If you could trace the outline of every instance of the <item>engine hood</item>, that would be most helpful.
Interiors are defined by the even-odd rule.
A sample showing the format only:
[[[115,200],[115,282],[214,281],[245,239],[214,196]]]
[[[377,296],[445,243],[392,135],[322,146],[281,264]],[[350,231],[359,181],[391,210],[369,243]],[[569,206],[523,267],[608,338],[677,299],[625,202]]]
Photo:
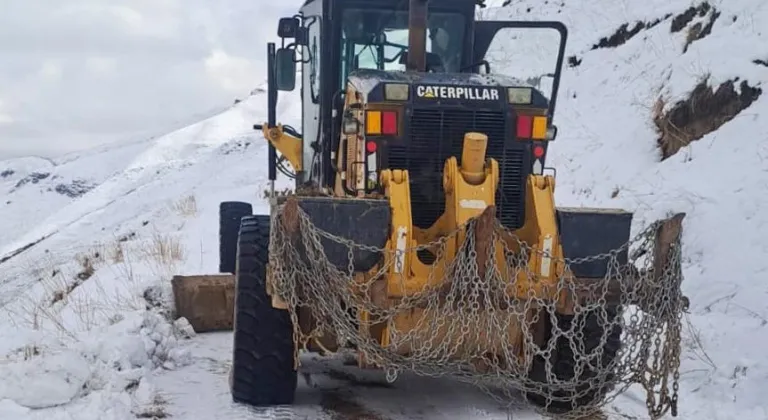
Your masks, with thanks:
[[[368,93],[376,86],[384,82],[405,83],[415,85],[436,85],[470,87],[534,87],[521,80],[502,75],[485,75],[469,73],[421,73],[397,71],[388,71],[369,69],[360,69],[350,73],[349,80],[360,93]]]
[[[384,99],[383,85],[387,83],[402,83],[412,86],[413,100],[439,100],[467,102],[507,103],[507,96],[503,88],[512,87],[532,88],[533,104],[546,107],[546,100],[535,87],[521,80],[502,75],[485,75],[469,73],[422,73],[398,71],[387,71],[368,69],[359,69],[350,74],[349,81],[357,91],[366,96],[369,101],[379,101]]]

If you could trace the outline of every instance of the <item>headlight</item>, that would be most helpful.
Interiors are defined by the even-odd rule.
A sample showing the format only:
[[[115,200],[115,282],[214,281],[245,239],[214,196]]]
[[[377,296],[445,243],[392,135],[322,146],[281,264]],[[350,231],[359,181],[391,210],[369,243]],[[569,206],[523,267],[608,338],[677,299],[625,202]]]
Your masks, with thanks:
[[[555,125],[551,125],[547,130],[545,140],[547,140],[552,141],[556,139],[558,131],[557,127]]]
[[[360,124],[358,120],[351,115],[346,115],[342,122],[343,132],[346,135],[354,135],[359,133],[360,129]]]
[[[385,100],[400,101],[404,101],[408,100],[409,94],[409,85],[405,84],[393,84],[385,84]]]
[[[532,101],[532,89],[523,87],[512,87],[508,89],[508,100],[510,104],[530,104]]]

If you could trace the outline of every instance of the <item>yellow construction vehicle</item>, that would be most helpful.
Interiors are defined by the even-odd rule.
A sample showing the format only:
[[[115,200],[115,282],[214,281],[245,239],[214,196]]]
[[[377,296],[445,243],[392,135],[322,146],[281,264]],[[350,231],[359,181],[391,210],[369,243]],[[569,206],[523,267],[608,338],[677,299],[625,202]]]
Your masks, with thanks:
[[[357,350],[359,367],[383,369],[391,381],[402,371],[448,376],[526,396],[545,411],[581,415],[597,408],[612,395],[639,381],[649,392],[649,411],[654,418],[676,406],[680,315],[686,303],[680,292],[679,241],[683,214],[656,223],[631,238],[632,213],[613,209],[556,208],[554,199],[555,177],[544,173],[548,149],[558,133],[553,121],[568,32],[561,22],[476,21],[476,0],[306,0],[298,15],[279,20],[280,47],[268,44],[268,122],[258,126],[269,143],[269,176],[274,181],[278,169],[296,179],[296,189],[291,195],[270,193],[271,215],[252,215],[251,204],[230,202],[221,204],[221,275],[174,279],[177,311],[201,330],[235,325],[231,389],[234,400],[255,406],[293,403],[300,349],[327,354],[347,348]],[[551,31],[557,38],[550,92],[499,72],[489,58],[490,44],[506,29]],[[278,92],[295,90],[299,64],[303,115],[301,131],[276,123]],[[526,59],[513,62],[525,68]]]

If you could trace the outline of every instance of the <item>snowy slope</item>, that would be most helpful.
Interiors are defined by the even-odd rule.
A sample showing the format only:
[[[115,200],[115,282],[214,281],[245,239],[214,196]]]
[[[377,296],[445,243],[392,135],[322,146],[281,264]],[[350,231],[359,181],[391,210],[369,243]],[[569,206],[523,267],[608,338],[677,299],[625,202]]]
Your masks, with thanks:
[[[555,122],[561,128],[549,165],[558,168],[556,199],[560,205],[615,206],[636,211],[636,225],[643,225],[670,212],[686,212],[684,244],[685,270],[684,292],[691,300],[690,328],[686,330],[684,359],[681,368],[681,417],[716,419],[768,419],[768,407],[762,391],[768,380],[764,349],[768,342],[768,287],[764,284],[768,270],[768,218],[759,210],[768,207],[768,92],[726,124],[660,163],[652,111],[659,96],[670,106],[687,96],[706,74],[714,86],[736,77],[752,86],[767,88],[768,67],[754,62],[768,58],[768,51],[758,46],[768,45],[768,4],[759,0],[709,2],[715,10],[699,17],[698,13],[683,31],[672,33],[673,20],[698,2],[655,0],[641,2],[568,1],[543,3],[523,2],[506,9],[509,17],[563,20],[571,29],[567,56],[575,56],[581,64],[566,70]],[[611,36],[622,24],[650,23],[662,19],[655,27],[644,29],[621,46],[591,50],[602,38]],[[688,28],[699,22],[707,23],[714,13],[719,13],[709,35],[694,42],[683,54]],[[633,399],[644,401],[642,393],[618,401],[622,411],[644,418],[642,403],[626,403]]]
[[[138,151],[147,147],[146,142],[136,142],[101,150],[95,150],[84,153],[68,155],[57,159],[47,159],[34,157],[11,159],[0,162],[0,217],[4,222],[4,229],[0,241],[0,247],[10,243],[34,227],[38,223],[85,194],[112,175],[122,170]]]
[[[232,199],[257,201],[266,187],[264,171],[260,168],[266,160],[266,148],[252,128],[253,122],[264,122],[263,94],[251,97],[224,113],[156,140],[122,163],[125,169],[114,174],[84,196],[39,222],[14,244],[27,244],[41,238],[48,238],[5,263],[0,277],[1,305],[0,353],[7,356],[6,363],[0,363],[5,379],[0,382],[0,400],[7,398],[27,407],[38,408],[66,402],[75,395],[88,394],[86,398],[65,410],[30,413],[42,416],[73,415],[77,418],[104,418],[98,407],[120,403],[113,416],[124,418],[135,406],[134,383],[143,376],[142,370],[184,361],[184,352],[175,348],[175,336],[185,335],[184,328],[173,328],[156,315],[145,313],[142,292],[175,273],[211,271],[217,266],[216,227],[206,222],[216,218],[219,200]],[[73,386],[63,387],[62,395],[31,401],[41,390],[40,386],[57,387],[40,380],[19,389],[13,380],[36,375],[39,359],[52,361],[52,377],[60,376]],[[296,107],[287,102],[282,110],[287,122],[297,118],[291,113]],[[28,363],[8,363],[39,353]],[[18,246],[10,243],[4,248],[3,256]],[[109,368],[112,364],[128,366],[115,372]],[[19,411],[15,403],[8,410]],[[162,287],[157,298],[164,299]],[[43,197],[38,204],[47,205]]]
[[[209,211],[208,207],[217,208],[219,201],[229,198],[246,200],[261,196],[266,186],[266,176],[261,168],[266,160],[264,146],[252,128],[253,122],[265,120],[266,116],[262,114],[264,97],[260,94],[251,97],[226,112],[158,139],[121,164],[125,167],[102,182],[85,196],[60,209],[51,216],[35,221],[34,226],[16,240],[0,249],[0,255],[8,255],[20,247],[51,236],[33,250],[53,249],[57,251],[81,249],[100,242],[108,242],[125,235],[150,236],[153,228],[160,232],[175,230],[177,226],[163,226],[163,222],[182,223],[161,218],[174,213],[177,202],[191,196],[195,197],[196,211]],[[287,101],[283,113],[290,122],[292,108]],[[31,250],[23,255],[29,260],[35,253]],[[24,278],[18,277],[20,287],[24,288]],[[205,218],[194,220],[205,224]],[[90,162],[84,159],[85,169]],[[140,228],[151,233],[142,234]]]
[[[31,159],[0,163],[0,171],[14,167],[14,174],[0,180],[3,194],[34,172],[50,172],[52,176],[10,192],[15,207],[1,207],[0,258],[29,243],[48,238],[0,266],[0,418],[129,419],[136,413],[162,409],[178,418],[280,418],[281,411],[257,413],[231,405],[226,386],[231,334],[185,338],[190,332],[182,325],[173,326],[144,307],[146,300],[162,299],[170,274],[215,272],[217,265],[216,210],[220,200],[244,200],[256,204],[256,212],[266,210],[260,196],[266,185],[266,146],[250,125],[265,120],[265,96],[255,95],[220,115],[155,140],[99,151],[58,164]],[[768,383],[764,348],[768,344],[766,295],[768,218],[759,210],[768,205],[768,100],[764,95],[717,130],[660,163],[653,117],[658,98],[666,100],[665,110],[687,96],[706,73],[712,86],[737,76],[754,87],[768,81],[768,67],[755,62],[768,59],[767,43],[768,4],[755,0],[711,1],[709,12],[694,16],[680,31],[672,32],[673,21],[695,3],[679,0],[619,2],[562,0],[557,2],[518,1],[503,9],[486,11],[487,16],[563,20],[569,27],[568,53],[573,65],[566,68],[555,121],[561,133],[550,149],[549,166],[556,166],[558,204],[619,207],[635,211],[637,228],[670,212],[685,211],[685,291],[691,301],[681,373],[680,418],[687,419],[767,419],[768,407],[762,390]],[[292,412],[299,418],[340,418],[327,407],[342,404],[358,414],[373,412],[380,418],[538,418],[525,412],[509,413],[481,394],[446,382],[413,378],[390,387],[349,385],[356,382],[325,362],[307,360],[313,383],[301,383],[301,405]],[[646,418],[644,395],[634,388],[605,409],[611,419]],[[58,182],[53,173],[68,181],[86,179],[95,187],[77,199],[46,191]],[[592,49],[626,23],[631,30],[639,20],[646,26],[620,46]],[[294,95],[280,100],[279,119],[296,127],[300,111]],[[710,33],[683,49],[691,27],[700,21],[704,26],[718,12]],[[49,407],[75,400],[67,405],[34,411],[23,407]]]

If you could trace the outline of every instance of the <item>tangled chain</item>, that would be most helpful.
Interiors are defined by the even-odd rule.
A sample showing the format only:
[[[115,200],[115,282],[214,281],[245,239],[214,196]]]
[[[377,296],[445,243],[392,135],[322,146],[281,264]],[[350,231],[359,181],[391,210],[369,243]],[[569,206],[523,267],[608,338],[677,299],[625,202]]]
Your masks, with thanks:
[[[272,217],[270,257],[274,292],[288,304],[298,348],[320,337],[333,337],[340,347],[353,347],[363,354],[366,361],[385,370],[388,380],[394,380],[399,372],[409,371],[428,376],[450,376],[479,386],[500,401],[512,405],[523,394],[536,404],[537,410],[559,411],[564,418],[581,418],[590,415],[636,382],[646,389],[649,416],[655,420],[671,409],[676,416],[681,319],[686,304],[680,290],[681,274],[679,237],[670,244],[662,272],[654,268],[653,252],[659,225],[652,225],[621,248],[602,255],[557,261],[563,266],[607,259],[609,269],[604,279],[593,279],[585,286],[564,273],[553,282],[557,292],[548,296],[578,296],[571,316],[558,313],[558,298],[544,298],[531,289],[517,298],[505,290],[522,277],[537,282],[537,275],[529,269],[529,256],[541,252],[519,240],[513,250],[503,238],[515,237],[496,221],[489,247],[504,247],[504,268],[493,258],[487,258],[483,267],[477,263],[477,219],[435,242],[409,249],[405,252],[431,251],[439,262],[446,255],[448,242],[464,231],[466,237],[438,280],[435,268],[430,273],[427,287],[398,299],[374,299],[387,281],[396,258],[383,258],[375,273],[364,277],[355,274],[353,263],[355,252],[366,251],[392,255],[395,251],[360,245],[317,228],[300,208],[297,225],[288,230],[282,217]],[[389,343],[383,345],[369,332],[384,325],[394,327],[397,315],[412,313],[415,308],[422,311],[407,329],[390,328]],[[341,244],[349,251],[347,268],[331,262],[324,252],[329,243]],[[315,320],[309,333],[300,327],[299,313],[307,309]],[[617,257],[622,250],[631,251],[632,263],[621,267]]]

